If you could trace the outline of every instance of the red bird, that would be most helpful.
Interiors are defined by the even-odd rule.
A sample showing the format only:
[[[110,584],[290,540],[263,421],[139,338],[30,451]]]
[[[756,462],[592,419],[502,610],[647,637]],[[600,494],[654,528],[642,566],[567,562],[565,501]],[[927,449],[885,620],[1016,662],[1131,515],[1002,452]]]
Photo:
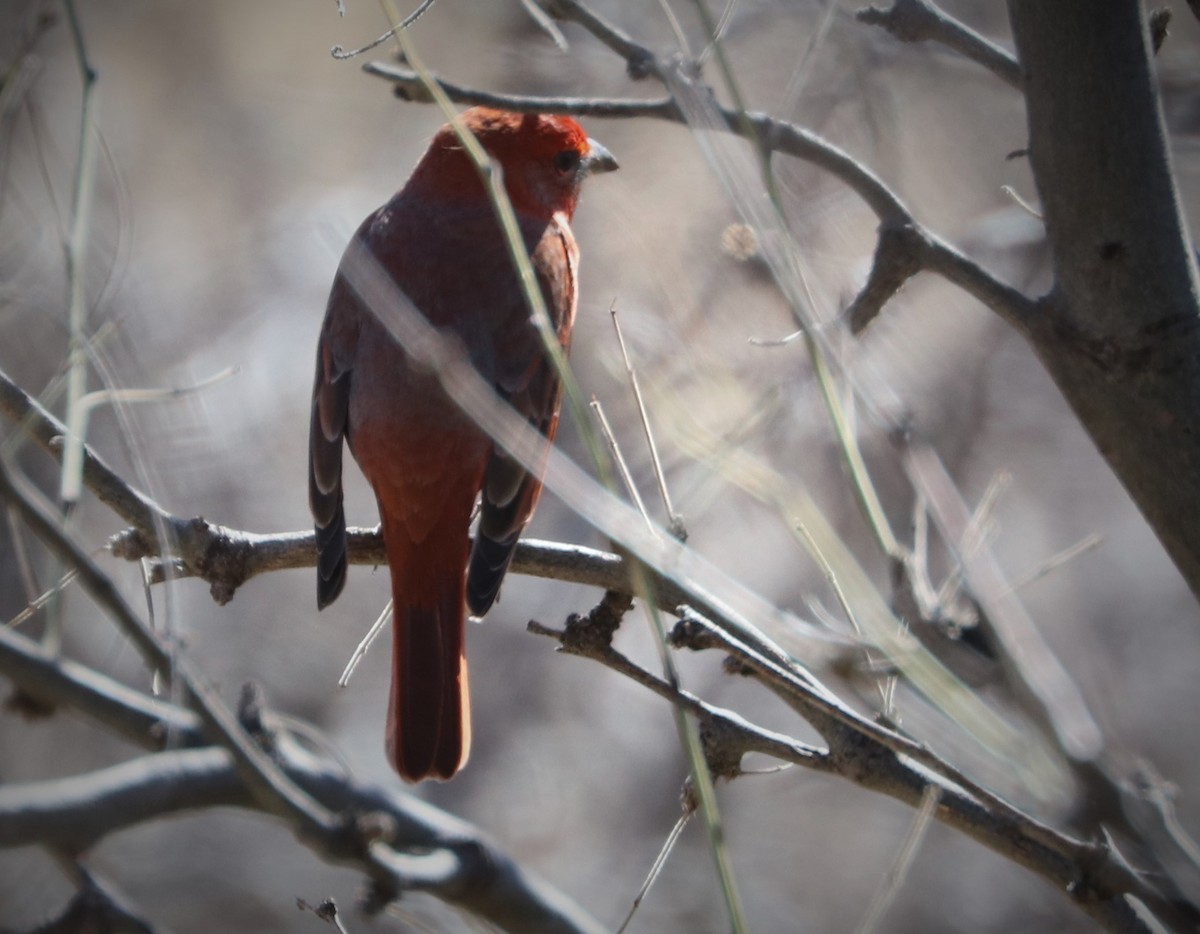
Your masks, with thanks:
[[[542,485],[459,409],[434,374],[414,363],[350,285],[351,249],[363,248],[395,282],[430,325],[459,343],[475,368],[503,399],[551,440],[556,433],[562,390],[534,324],[484,183],[451,126],[441,127],[404,188],[363,222],[344,258],[332,288],[318,346],[310,432],[309,493],[318,549],[318,608],[327,607],[341,593],[346,577],[346,529],[341,478],[343,438],[376,495],[392,583],[394,646],[387,738],[389,760],[405,780],[450,779],[465,763],[470,745],[468,682],[464,651],[466,610],[481,617],[494,602],[520,534],[535,509]],[[499,167],[559,341],[567,350],[576,311],[578,248],[569,226],[585,176],[618,168],[615,159],[572,119],[473,108],[461,118]],[[468,532],[476,499],[482,493],[480,522],[473,546]]]

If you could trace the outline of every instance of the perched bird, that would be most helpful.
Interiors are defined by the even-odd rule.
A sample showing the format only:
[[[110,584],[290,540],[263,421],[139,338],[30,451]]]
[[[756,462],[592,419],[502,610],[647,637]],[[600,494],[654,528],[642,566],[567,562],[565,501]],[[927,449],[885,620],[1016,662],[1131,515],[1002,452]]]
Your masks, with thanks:
[[[348,266],[356,246],[377,262],[429,324],[457,344],[495,392],[550,440],[556,433],[562,390],[535,326],[485,185],[451,125],[439,129],[404,188],[362,223],[334,281],[318,345],[310,431],[309,494],[318,548],[318,608],[327,607],[341,592],[346,578],[346,532],[341,474],[344,440],[376,495],[392,584],[394,647],[387,734],[388,759],[405,780],[450,779],[465,764],[470,744],[468,682],[464,651],[466,611],[481,617],[494,602],[520,534],[535,509],[542,485],[461,411],[432,372],[414,362],[352,287]],[[498,164],[559,342],[567,349],[576,312],[579,250],[569,226],[586,176],[618,168],[614,157],[570,118],[473,108],[461,120]],[[473,545],[468,532],[476,499],[482,493],[478,533]]]

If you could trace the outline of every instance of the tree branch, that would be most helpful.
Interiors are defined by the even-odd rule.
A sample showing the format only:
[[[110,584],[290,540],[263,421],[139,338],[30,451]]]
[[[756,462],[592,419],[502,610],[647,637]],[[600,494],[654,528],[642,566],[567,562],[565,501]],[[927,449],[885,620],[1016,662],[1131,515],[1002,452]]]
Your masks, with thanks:
[[[208,745],[200,717],[185,708],[148,696],[78,663],[52,655],[36,642],[8,629],[0,627],[0,674],[6,677],[32,698],[51,708],[65,704],[81,710],[127,740],[144,748],[162,749],[169,736],[175,745],[187,747]]]
[[[1061,891],[1067,891],[1079,907],[1109,930],[1149,931],[1127,896],[1135,897],[1166,918],[1196,917],[1168,902],[1148,880],[1134,872],[1107,843],[1079,841],[1032,818],[970,780],[924,746],[867,720],[787,674],[716,626],[684,608],[685,622],[676,628],[672,643],[728,650],[773,689],[785,685],[780,695],[829,741],[828,752],[800,744],[754,726],[737,715],[712,706],[640,668],[610,647],[611,634],[592,617],[572,616],[561,633],[531,621],[529,630],[558,639],[563,652],[594,660],[622,674],[696,716],[720,742],[710,741],[706,750],[715,773],[730,779],[740,774],[740,757],[749,751],[758,751],[805,767],[833,773],[870,790],[882,793],[916,807],[932,786],[940,796],[937,819],[1048,880]]]
[[[779,760],[819,771],[830,771],[830,763],[825,752],[781,734],[756,726],[732,711],[709,704],[687,691],[673,688],[669,683],[635,664],[608,644],[606,639],[596,639],[593,619],[574,615],[569,618],[565,630],[559,631],[530,620],[527,628],[532,633],[551,637],[558,641],[562,653],[592,659],[643,686],[664,699],[696,717],[700,722],[720,731],[726,739],[721,759],[736,765],[746,753],[753,752],[763,753]],[[738,774],[737,768],[713,770],[714,774],[724,778]]]
[[[84,447],[83,482],[101,501],[132,526],[148,536],[157,537],[156,529],[167,520],[166,514],[150,499],[132,488],[101,458],[88,446]],[[24,431],[45,451],[61,463],[63,441],[68,428],[22,389],[0,368],[0,412]]]
[[[83,823],[83,814],[128,806],[134,787],[145,819],[174,810],[169,781],[195,782],[199,794],[223,794],[221,782],[231,783],[245,805],[283,816],[319,838],[327,856],[366,868],[381,888],[461,886],[469,853],[448,844],[431,858],[398,855],[359,822],[352,829],[293,794],[290,782],[307,787],[288,767],[283,786],[247,733],[150,631],[26,489],[0,467],[0,491],[52,549],[80,571],[85,587],[128,632],[151,665],[183,679],[198,714],[114,692],[99,707],[101,716],[128,735],[151,735],[155,723],[169,722],[199,743],[204,735],[218,736],[229,748],[176,752],[54,784],[64,796],[57,811],[26,786],[0,787],[0,837],[37,821],[69,847],[83,847],[124,824]],[[913,804],[936,786],[940,818],[1069,891],[1076,902],[1105,926],[1144,930],[1127,893],[1147,903],[1164,918],[1178,918],[1160,892],[1127,866],[1109,846],[1076,841],[1020,812],[967,778],[920,744],[857,715],[800,668],[709,623],[704,632],[712,646],[731,653],[818,729],[830,747],[826,752],[762,730],[665,683],[570,624],[560,638],[566,650],[582,637],[580,653],[598,660],[688,709],[715,731],[728,735],[724,769],[712,759],[718,774],[735,774],[742,755],[752,749],[825,770]],[[815,135],[764,115],[720,109],[728,130],[825,168],[854,189],[881,219],[879,242],[870,278],[850,309],[851,323],[863,328],[906,281],[920,270],[934,271],[968,291],[1027,333],[1045,355],[1067,348],[1107,378],[1141,368],[1160,363],[1156,339],[1185,337],[1193,357],[1194,316],[1163,313],[1135,334],[1134,354],[1117,342],[1128,334],[1102,330],[1114,321],[1085,320],[1073,302],[1088,293],[1068,283],[1038,305],[918,225],[900,199],[871,171]],[[308,534],[257,535],[175,517],[128,486],[88,451],[84,480],[135,529],[114,541],[114,553],[127,558],[166,556],[157,566],[164,578],[175,570],[204,577],[218,602],[226,602],[244,581],[263,571],[313,565],[313,539]],[[630,568],[618,555],[530,541],[518,552],[515,570],[529,569],[607,588],[631,591]],[[21,644],[17,635],[0,632],[0,669],[31,683],[30,693],[78,703],[104,685]],[[460,99],[514,109],[686,121],[674,98],[628,101],[511,97],[459,88]],[[555,0],[554,12],[578,22],[625,59],[631,76],[669,79],[674,68],[577,1]],[[0,409],[40,429],[39,443],[56,456],[64,428],[27,396],[5,392],[0,380]],[[352,529],[351,561],[376,563],[383,559],[378,534]],[[683,613],[686,591],[662,579],[655,600]],[[939,13],[925,0],[898,0],[891,11],[863,11],[877,22],[902,7]],[[1098,251],[1105,261],[1123,260],[1124,241],[1105,240]],[[394,81],[408,93],[404,71],[373,65],[366,69]],[[1003,69],[969,43],[959,50],[1002,75]],[[1164,405],[1149,412],[1171,423],[1177,411]],[[963,35],[929,36],[954,47]],[[1092,242],[1070,244],[1060,239],[1064,250],[1091,248]],[[5,805],[13,806],[14,822],[6,829]]]
[[[780,153],[802,159],[832,174],[862,198],[881,221],[881,248],[886,254],[887,288],[877,281],[872,294],[865,296],[855,314],[862,328],[911,275],[923,270],[936,272],[972,295],[1014,326],[1025,328],[1037,305],[921,226],[904,203],[880,178],[849,154],[808,130],[762,113],[741,111],[713,104],[726,131],[757,143],[765,152]],[[469,88],[438,78],[438,84],[454,102],[487,106],[523,113],[553,113],[604,118],[652,118],[687,124],[686,116],[672,96],[647,100],[624,100],[514,95]],[[429,95],[420,76],[407,68],[379,62],[364,63],[364,71],[393,82],[397,96],[407,100],[426,101]],[[667,66],[657,64],[648,72],[665,80]]]
[[[73,864],[68,874],[78,889],[61,915],[37,927],[38,934],[64,934],[68,932],[118,932],[122,934],[155,934],[155,928],[131,907],[126,896],[110,883],[78,864]]]
[[[507,931],[598,932],[604,929],[542,880],[521,870],[511,858],[475,828],[410,797],[354,781],[321,766],[294,748],[281,762],[288,778],[330,809],[352,816],[358,832],[371,839],[368,856],[354,857],[339,847],[328,848],[315,839],[316,850],[332,861],[365,870],[389,892],[423,891],[465,908]],[[33,783],[0,785],[0,847],[9,848],[38,844],[80,853],[109,835],[147,821],[201,808],[224,807],[264,810],[243,781],[233,757],[223,748],[162,752],[85,775]]]
[[[378,879],[381,866],[386,872],[384,891],[417,878],[412,865],[402,860],[400,850],[448,850],[456,853],[457,876],[446,873],[439,889],[431,872],[426,874],[427,891],[464,907],[509,930],[591,932],[601,929],[582,910],[540,879],[525,872],[479,830],[404,793],[364,785],[313,760],[285,736],[273,737],[272,747],[286,776],[331,810],[355,816],[354,827],[370,837],[371,860],[348,855],[343,848],[323,849],[319,838],[304,837],[307,843],[336,861],[352,865]],[[225,750],[210,747],[190,759],[177,750],[95,775],[40,784],[0,786],[0,848],[28,842],[82,849],[106,834],[177,809],[230,804],[271,813],[255,803]],[[0,628],[0,672],[26,693],[48,702],[68,704],[143,748],[160,751],[171,745],[197,746],[206,744],[199,717],[183,708],[147,697],[77,663],[50,658],[35,642]],[[151,801],[141,804],[137,788],[152,792]],[[134,813],[118,810],[132,796]],[[382,824],[365,816],[381,813],[387,818]],[[380,826],[392,835],[387,841],[379,835]],[[109,806],[108,814],[95,813],[103,803]],[[174,791],[166,786],[172,781],[182,782]]]
[[[1110,930],[1148,930],[1124,895],[1130,894],[1151,907],[1160,916],[1193,925],[1200,916],[1195,906],[1166,899],[1148,877],[1136,873],[1107,842],[1089,843],[1075,839],[1031,817],[977,783],[925,746],[864,718],[837,702],[833,703],[709,621],[687,609],[671,640],[678,646],[724,650],[801,715],[829,742],[830,767],[842,778],[917,807],[932,785],[940,795],[936,818],[1071,893],[1078,906]],[[1076,898],[1073,885],[1086,877],[1087,892]]]
[[[1089,5],[1010,0],[1009,9],[1026,88],[1031,160],[1053,258],[1055,282],[1025,334],[1103,456],[1134,499],[1196,597],[1200,599],[1200,499],[1195,492],[1200,463],[1200,283],[1171,166],[1143,5],[1132,0]]]
[[[0,460],[0,499],[6,500],[29,527],[66,566],[76,569],[80,584],[128,636],[151,669],[179,681],[210,734],[219,738],[232,755],[242,779],[265,810],[293,821],[299,833],[318,839],[331,851],[340,847],[355,853],[362,843],[334,816],[289,781],[265,752],[259,748],[217,696],[196,677],[187,658],[171,652],[161,643],[156,633],[133,612],[112,582],[62,528],[59,520],[40,501],[27,482],[11,474]],[[390,877],[381,865],[376,881]]]
[[[1145,930],[1125,894],[1132,894],[1166,918],[1195,919],[1194,908],[1169,901],[1145,878],[1134,872],[1108,844],[1082,842],[1039,822],[976,783],[926,747],[851,712],[801,670],[794,673],[683,606],[682,619],[672,637],[673,645],[727,650],[817,729],[831,745],[826,753],[754,726],[735,714],[714,707],[652,675],[611,647],[611,627],[598,619],[596,611],[586,617],[572,615],[561,633],[531,621],[529,630],[558,639],[562,651],[599,662],[696,716],[712,738],[705,748],[715,774],[732,779],[740,773],[740,759],[748,751],[758,751],[792,763],[837,775],[915,806],[933,786],[940,796],[937,818],[1068,891],[1085,876],[1088,882],[1076,900],[1080,907],[1111,930]]]
[[[1022,91],[1022,81],[1019,64],[1013,55],[949,15],[928,0],[896,0],[890,8],[866,7],[855,15],[860,22],[881,27],[898,40],[911,43],[926,41],[938,42],[987,69],[1016,91]]]

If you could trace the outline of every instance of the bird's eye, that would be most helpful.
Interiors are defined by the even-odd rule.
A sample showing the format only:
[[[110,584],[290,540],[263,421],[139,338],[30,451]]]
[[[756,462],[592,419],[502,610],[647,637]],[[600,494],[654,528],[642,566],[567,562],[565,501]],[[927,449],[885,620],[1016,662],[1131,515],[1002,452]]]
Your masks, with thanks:
[[[581,156],[579,152],[575,150],[568,149],[560,152],[554,157],[554,165],[557,171],[563,174],[573,173],[578,167],[581,160]]]

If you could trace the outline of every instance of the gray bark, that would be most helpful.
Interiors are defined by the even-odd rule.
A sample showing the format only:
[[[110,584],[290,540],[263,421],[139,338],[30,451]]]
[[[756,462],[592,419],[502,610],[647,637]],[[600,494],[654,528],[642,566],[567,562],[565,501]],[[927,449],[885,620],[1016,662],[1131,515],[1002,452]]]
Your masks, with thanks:
[[[1027,336],[1093,440],[1142,511],[1195,594],[1200,597],[1200,315],[1196,267],[1173,179],[1144,9],[1136,0],[1062,0],[1010,0],[1009,7],[1027,101],[1030,155],[1054,262],[1055,282],[1028,323]]]

